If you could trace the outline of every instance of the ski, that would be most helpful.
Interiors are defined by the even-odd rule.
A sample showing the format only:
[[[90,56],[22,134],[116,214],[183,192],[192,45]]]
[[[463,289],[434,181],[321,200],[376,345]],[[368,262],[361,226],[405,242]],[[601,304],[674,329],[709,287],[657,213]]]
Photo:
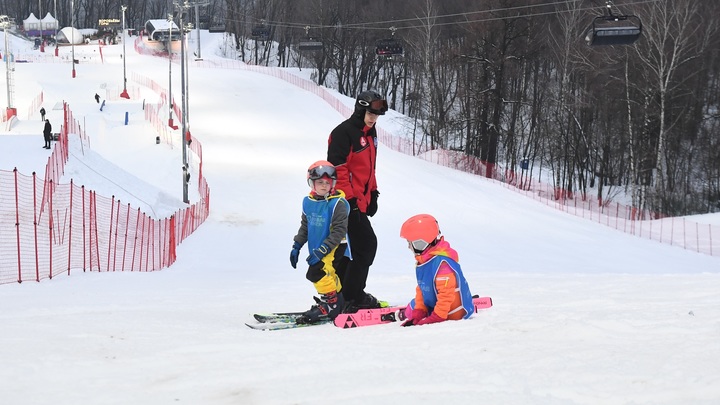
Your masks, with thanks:
[[[250,328],[256,330],[280,330],[300,328],[319,325],[324,325],[333,322],[329,319],[326,320],[323,320],[316,323],[308,324],[301,324],[293,322],[271,322],[251,324],[250,322],[245,324]]]
[[[305,312],[274,312],[272,313],[263,313],[265,314],[258,313],[252,314],[255,320],[260,323],[294,323]],[[382,308],[389,307],[389,303],[385,301],[378,301]]]
[[[369,309],[361,310],[355,313],[347,314],[341,314],[336,317],[334,321],[334,325],[341,328],[351,328],[374,325],[396,322],[405,320],[404,315],[405,306],[400,307],[392,307],[373,309]],[[491,308],[493,300],[489,297],[472,298],[476,313],[481,309]]]
[[[252,314],[257,322],[262,323],[288,323],[295,322],[301,315],[302,317],[303,312],[290,312],[286,313]]]

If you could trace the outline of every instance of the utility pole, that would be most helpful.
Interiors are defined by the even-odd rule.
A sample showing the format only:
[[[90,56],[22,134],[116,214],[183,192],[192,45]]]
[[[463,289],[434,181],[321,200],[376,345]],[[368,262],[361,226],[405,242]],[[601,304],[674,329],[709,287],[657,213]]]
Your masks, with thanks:
[[[167,40],[167,47],[169,63],[169,67],[168,104],[169,108],[168,115],[168,126],[174,129],[178,128],[173,124],[173,109],[172,86],[172,60],[173,56],[172,51],[172,28],[174,23],[173,18],[173,14],[169,12],[168,16],[169,28],[169,36]]]
[[[59,29],[59,21],[57,13],[57,0],[54,0],[54,10],[55,26],[56,24],[55,31],[55,55],[57,58],[58,54],[58,49],[57,36]]]
[[[44,52],[44,40],[43,33],[42,18],[43,20],[42,11],[42,4],[41,0],[39,0],[39,18],[40,38],[41,42],[40,43],[40,52]]]
[[[195,16],[197,36],[197,43],[196,60],[202,60],[201,52],[200,39],[200,26],[199,28],[200,23],[199,18],[199,6],[206,6],[210,4],[209,2],[194,2],[195,12]]]
[[[182,114],[182,133],[181,137],[182,147],[182,159],[183,163],[182,170],[183,194],[183,201],[189,205],[188,186],[190,176],[187,158],[187,142],[186,135],[188,131],[187,122],[187,107],[186,102],[187,98],[186,93],[186,69],[185,64],[186,54],[185,37],[185,29],[184,22],[186,15],[186,11],[188,7],[188,3],[186,2],[181,5],[177,3],[175,4],[178,9],[181,46],[181,64]]]
[[[10,18],[6,15],[0,15],[0,27],[2,27],[4,32],[5,45],[4,56],[5,54],[6,72],[7,102],[6,119],[9,119],[13,116],[17,115],[16,110],[13,106],[12,99],[12,74],[13,68],[11,65],[11,57],[9,53],[9,47],[8,32],[10,28]]]
[[[74,23],[74,0],[71,0],[71,40],[72,44],[71,48],[72,68],[72,78],[76,77],[75,65],[74,48],[74,34],[75,30]]]
[[[125,23],[125,11],[127,10],[127,6],[121,4],[122,16],[122,31],[123,53],[123,91],[120,95],[121,98],[129,99],[129,95],[127,91],[127,87],[126,85],[127,81],[126,74],[126,38],[125,31],[126,33]]]

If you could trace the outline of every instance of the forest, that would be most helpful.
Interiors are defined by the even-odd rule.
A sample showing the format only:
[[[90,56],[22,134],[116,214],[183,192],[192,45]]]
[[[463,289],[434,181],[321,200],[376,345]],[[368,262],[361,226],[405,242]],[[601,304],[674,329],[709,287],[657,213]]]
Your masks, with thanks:
[[[34,1],[0,0],[0,11],[20,22],[31,13],[56,15],[62,27],[70,25],[72,14],[77,28],[96,28],[98,19],[119,17],[121,5],[127,5],[127,27],[141,28],[146,20],[188,12],[186,20],[224,29],[244,62],[268,66],[312,68],[314,81],[351,97],[369,87],[387,96],[390,107],[410,117],[417,140],[428,149],[443,148],[478,158],[486,163],[486,176],[500,178],[522,169],[522,176],[531,176],[540,167],[552,173],[557,198],[582,198],[592,194],[600,201],[610,202],[618,195],[628,196],[628,204],[669,216],[720,212],[720,45],[719,28],[720,2],[689,0],[474,0],[211,0],[175,3],[164,0],[45,0]],[[617,45],[589,45],[587,38],[595,25],[613,20],[599,17],[612,17],[621,24],[633,23],[641,33],[635,42]],[[388,42],[402,50],[388,56],[377,55]]]

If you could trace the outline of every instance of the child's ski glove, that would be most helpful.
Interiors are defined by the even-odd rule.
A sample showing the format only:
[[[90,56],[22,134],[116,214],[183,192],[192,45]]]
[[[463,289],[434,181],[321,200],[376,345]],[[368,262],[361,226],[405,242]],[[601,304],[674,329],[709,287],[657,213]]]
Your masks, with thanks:
[[[421,320],[427,316],[427,311],[423,309],[413,309],[412,312],[411,316],[401,325],[404,326],[411,326],[415,325]]]
[[[424,318],[416,322],[415,325],[423,325],[435,323],[444,321],[446,320],[442,318],[434,312],[431,315]]]
[[[310,255],[307,260],[309,265],[313,265],[319,262],[328,254],[330,250],[327,245],[323,244],[317,248],[312,250]]]
[[[299,242],[294,242],[292,249],[290,253],[290,261],[292,268],[296,268],[299,256],[300,250],[302,246]]]

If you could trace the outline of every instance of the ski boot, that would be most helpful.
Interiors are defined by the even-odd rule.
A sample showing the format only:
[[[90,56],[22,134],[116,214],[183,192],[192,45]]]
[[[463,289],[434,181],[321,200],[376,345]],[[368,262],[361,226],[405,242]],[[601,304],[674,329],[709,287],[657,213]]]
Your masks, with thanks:
[[[296,320],[296,323],[301,324],[311,324],[327,320],[328,321],[334,320],[341,311],[344,306],[344,301],[342,295],[334,291],[329,293],[321,295],[321,298],[313,297],[316,302],[312,307]]]
[[[343,308],[343,313],[355,313],[362,309],[371,309],[388,307],[390,305],[385,301],[381,301],[376,298],[371,294],[365,292],[365,295],[361,301],[348,301],[344,309]]]

